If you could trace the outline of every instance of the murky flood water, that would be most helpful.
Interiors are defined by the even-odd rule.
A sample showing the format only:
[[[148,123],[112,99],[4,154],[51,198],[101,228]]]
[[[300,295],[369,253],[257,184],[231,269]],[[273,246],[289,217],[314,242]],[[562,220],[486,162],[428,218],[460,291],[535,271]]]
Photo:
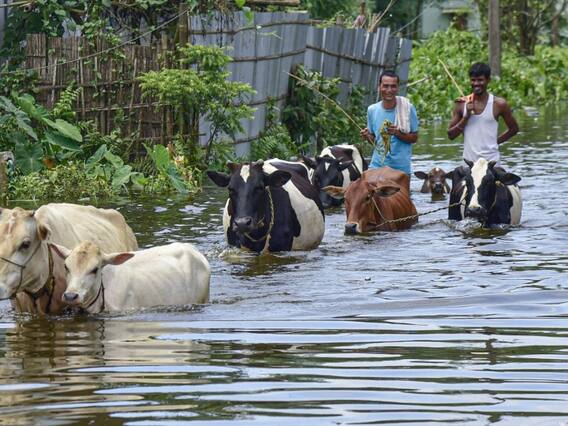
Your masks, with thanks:
[[[354,424],[431,424],[568,425],[568,265],[567,238],[568,121],[566,108],[532,117],[519,117],[523,133],[502,148],[506,167],[520,175],[524,204],[522,226],[506,230],[480,231],[447,222],[445,210],[422,217],[418,225],[406,232],[352,237],[343,235],[344,211],[329,211],[323,243],[316,251],[259,256],[228,250],[221,231],[221,213],[225,192],[209,186],[192,205],[181,199],[132,198],[113,203],[128,219],[143,247],[175,241],[192,241],[207,256],[212,265],[211,304],[195,308],[134,312],[113,316],[42,318],[14,314],[4,301],[0,305],[0,424],[127,424],[131,425],[224,424],[321,425]],[[459,163],[462,145],[445,139],[445,123],[424,129],[415,150],[414,169],[428,171],[434,164],[449,170]],[[419,192],[420,181],[412,179],[413,199],[420,213],[444,205]]]

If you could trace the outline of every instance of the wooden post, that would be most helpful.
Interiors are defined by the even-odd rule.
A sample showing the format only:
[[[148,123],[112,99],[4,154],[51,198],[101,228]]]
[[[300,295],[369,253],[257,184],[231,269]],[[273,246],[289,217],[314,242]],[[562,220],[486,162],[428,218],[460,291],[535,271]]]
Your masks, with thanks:
[[[499,0],[489,0],[489,14],[488,18],[489,24],[489,58],[492,75],[498,77],[500,76],[501,68],[501,49],[500,24]]]
[[[186,2],[180,2],[179,7],[179,11],[180,15],[178,21],[179,45],[183,47],[187,45],[189,41],[189,31],[188,20],[189,20],[187,12],[188,10],[188,6]]]

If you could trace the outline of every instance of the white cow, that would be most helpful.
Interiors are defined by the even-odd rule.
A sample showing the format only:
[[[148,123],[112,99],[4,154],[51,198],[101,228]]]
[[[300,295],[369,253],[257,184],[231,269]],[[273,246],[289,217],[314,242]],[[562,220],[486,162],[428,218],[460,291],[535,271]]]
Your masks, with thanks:
[[[51,255],[46,243],[51,242],[74,248],[80,242],[88,239],[94,241],[108,252],[137,250],[136,238],[122,215],[115,210],[68,204],[47,204],[34,211],[29,211],[19,208],[0,210],[0,299],[10,298],[14,307],[21,312],[60,313],[66,306],[60,301],[64,289],[56,283]]]
[[[207,302],[209,297],[210,269],[208,261],[191,243],[175,243],[143,250],[132,253],[128,252],[104,254],[96,244],[86,240],[71,250],[59,245],[49,245],[55,253],[54,257],[65,264],[67,287],[63,295],[64,302],[84,309],[91,313],[119,311],[146,307],[197,304]]]

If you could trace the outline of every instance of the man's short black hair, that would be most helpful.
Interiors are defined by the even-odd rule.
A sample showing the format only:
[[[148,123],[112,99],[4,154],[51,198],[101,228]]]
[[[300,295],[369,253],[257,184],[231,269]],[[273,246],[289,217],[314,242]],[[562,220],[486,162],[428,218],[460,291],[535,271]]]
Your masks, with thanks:
[[[399,83],[400,80],[399,77],[394,71],[390,70],[386,70],[382,72],[379,78],[379,86],[382,82],[383,77],[393,77],[397,79],[397,83]]]
[[[489,79],[491,74],[491,68],[486,63],[478,62],[476,63],[475,63],[470,67],[469,74],[470,77],[476,77],[483,76]]]

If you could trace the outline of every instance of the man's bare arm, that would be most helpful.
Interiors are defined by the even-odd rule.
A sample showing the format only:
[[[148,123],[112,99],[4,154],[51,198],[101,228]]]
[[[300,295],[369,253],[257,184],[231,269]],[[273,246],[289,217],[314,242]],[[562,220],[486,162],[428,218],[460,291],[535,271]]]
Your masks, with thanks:
[[[505,142],[518,133],[519,129],[518,124],[512,113],[511,109],[507,102],[503,100],[501,105],[500,101],[500,114],[503,118],[508,129],[499,136],[497,141],[499,145],[500,144]]]
[[[467,123],[469,117],[463,117],[462,111],[463,109],[463,103],[457,101],[453,111],[452,118],[449,125],[447,133],[449,139],[452,140],[456,138],[459,134],[463,133],[465,127]]]

